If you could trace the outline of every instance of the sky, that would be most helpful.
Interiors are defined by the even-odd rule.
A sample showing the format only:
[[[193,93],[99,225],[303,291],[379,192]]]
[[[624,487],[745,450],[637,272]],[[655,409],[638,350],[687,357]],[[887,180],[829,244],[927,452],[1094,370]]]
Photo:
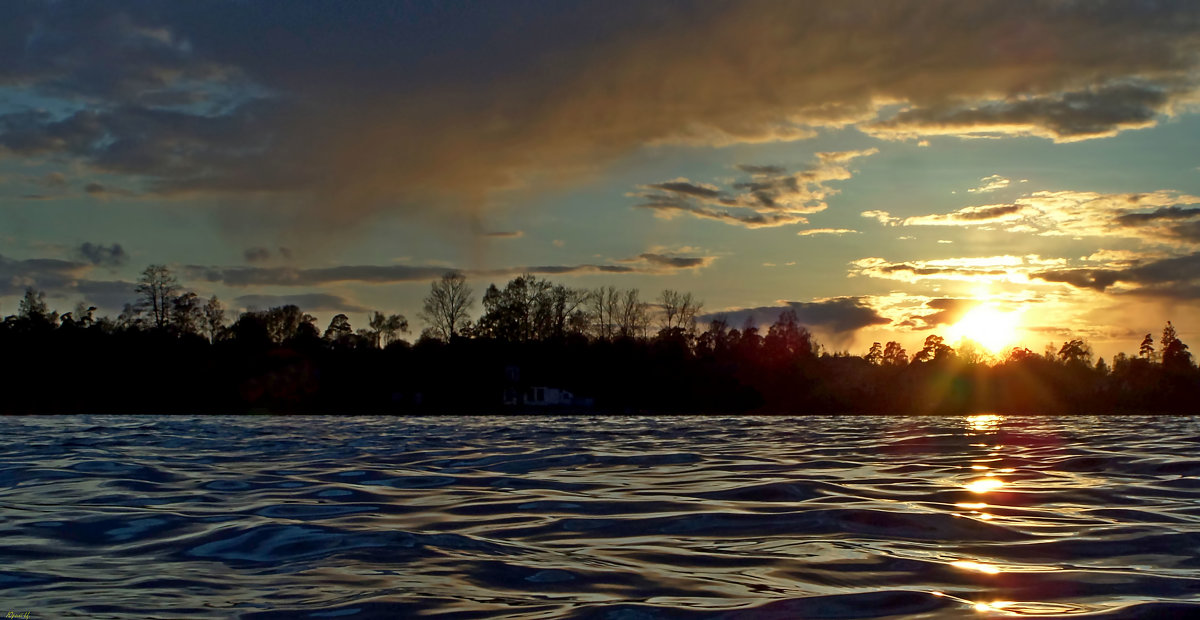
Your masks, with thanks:
[[[139,2],[63,3],[14,0],[0,23],[0,315],[13,314],[26,287],[41,289],[61,312],[83,301],[112,316],[134,298],[133,284],[147,264],[167,264],[186,288],[238,310],[295,303],[325,322],[341,311],[362,328],[371,309],[415,318],[431,282],[449,269],[463,271],[477,295],[526,271],[574,287],[636,288],[650,301],[665,289],[689,291],[704,302],[705,315],[768,323],[791,308],[829,349],[861,354],[874,341],[898,340],[913,353],[929,334],[984,339],[1000,332],[996,347],[1018,344],[1040,352],[1049,343],[1084,337],[1100,355],[1136,351],[1142,336],[1172,320],[1184,342],[1200,344],[1200,5],[1194,2],[717,2]]]

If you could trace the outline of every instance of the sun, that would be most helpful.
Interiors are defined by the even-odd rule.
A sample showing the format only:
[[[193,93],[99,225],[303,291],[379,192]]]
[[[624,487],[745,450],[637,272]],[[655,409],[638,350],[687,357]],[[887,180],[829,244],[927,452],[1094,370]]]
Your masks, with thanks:
[[[989,304],[982,304],[972,309],[950,328],[947,341],[954,342],[964,339],[974,341],[994,355],[1017,342],[1020,317],[1018,312],[1003,312]]]

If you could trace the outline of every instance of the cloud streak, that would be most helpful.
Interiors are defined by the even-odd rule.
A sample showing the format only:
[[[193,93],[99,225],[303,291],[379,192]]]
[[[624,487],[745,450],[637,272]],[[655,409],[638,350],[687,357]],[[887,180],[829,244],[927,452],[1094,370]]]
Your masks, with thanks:
[[[684,178],[642,186],[633,195],[641,200],[637,207],[654,210],[660,217],[671,218],[681,214],[751,228],[767,228],[808,222],[806,215],[823,211],[828,207],[827,198],[837,192],[828,182],[847,180],[852,176],[847,164],[855,159],[877,153],[877,148],[867,150],[817,153],[816,163],[801,172],[789,173],[783,167],[770,165],[738,165],[738,170],[748,174],[750,178],[731,183],[728,190],[708,183],[696,183]]]
[[[535,265],[483,270],[461,270],[439,266],[389,265],[349,265],[315,268],[273,267],[220,267],[196,265],[184,266],[183,271],[185,278],[237,287],[274,286],[306,287],[356,283],[377,285],[416,282],[427,282],[439,278],[448,271],[460,271],[470,277],[499,277],[527,273],[545,275],[634,274],[660,275],[707,268],[717,259],[712,256],[686,256],[647,252],[636,257],[609,264]]]

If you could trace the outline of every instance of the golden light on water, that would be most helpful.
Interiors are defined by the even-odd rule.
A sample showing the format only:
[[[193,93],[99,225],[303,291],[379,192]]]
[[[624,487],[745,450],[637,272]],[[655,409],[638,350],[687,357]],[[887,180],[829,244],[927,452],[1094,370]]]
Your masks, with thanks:
[[[995,490],[1003,486],[1004,482],[996,478],[982,478],[967,483],[964,487],[971,492],[980,494]]]
[[[969,430],[976,432],[993,432],[997,430],[1003,420],[1002,416],[994,414],[980,414],[968,416],[966,420]]]
[[[963,339],[971,340],[993,354],[998,353],[1017,342],[1019,333],[1020,314],[1016,312],[1004,312],[987,303],[974,307],[949,329],[947,340],[951,342],[957,342]]]
[[[994,601],[989,603],[978,602],[974,604],[974,609],[980,612],[997,611],[1001,611],[1015,603],[1011,601]]]
[[[990,574],[998,574],[1001,572],[999,568],[993,565],[986,564],[973,561],[964,560],[960,561],[951,562],[951,565],[957,568]]]

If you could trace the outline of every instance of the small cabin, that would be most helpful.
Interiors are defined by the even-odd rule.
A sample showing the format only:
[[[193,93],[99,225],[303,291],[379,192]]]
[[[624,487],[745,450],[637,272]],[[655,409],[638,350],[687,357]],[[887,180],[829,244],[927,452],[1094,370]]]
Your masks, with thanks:
[[[574,396],[570,391],[552,387],[537,386],[533,387],[529,387],[524,395],[524,404],[536,406],[569,406],[574,404]]]

